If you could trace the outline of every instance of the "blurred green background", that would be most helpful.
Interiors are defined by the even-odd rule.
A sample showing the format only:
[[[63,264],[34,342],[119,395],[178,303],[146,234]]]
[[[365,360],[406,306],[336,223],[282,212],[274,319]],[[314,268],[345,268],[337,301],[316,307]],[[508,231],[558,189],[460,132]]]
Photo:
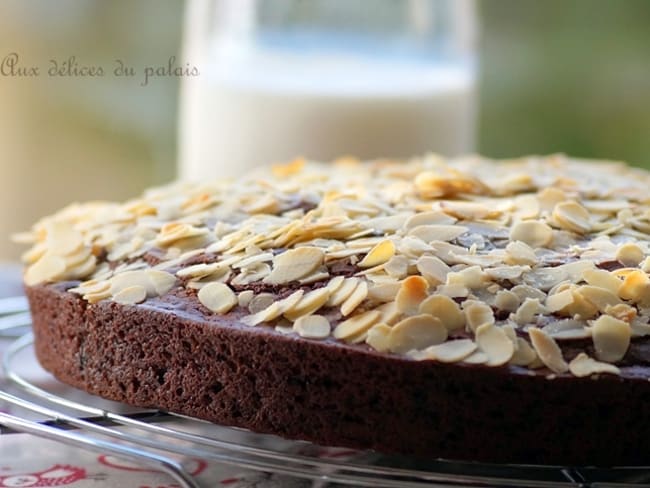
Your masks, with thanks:
[[[575,156],[624,160],[650,168],[650,0],[478,0],[481,24],[480,53],[481,58],[478,151],[492,157],[508,157],[531,153],[565,152]],[[0,259],[15,259],[20,251],[6,239],[9,233],[28,227],[35,219],[72,201],[109,198],[122,200],[140,192],[145,187],[173,179],[175,169],[178,78],[168,77],[154,79],[144,88],[138,79],[107,77],[95,78],[0,77]],[[96,0],[0,0],[0,59],[13,51],[19,53],[21,64],[48,66],[50,57],[63,61],[73,54],[80,64],[99,64],[113,68],[116,57],[133,66],[166,65],[169,56],[180,53],[184,3],[173,0],[104,1]]]

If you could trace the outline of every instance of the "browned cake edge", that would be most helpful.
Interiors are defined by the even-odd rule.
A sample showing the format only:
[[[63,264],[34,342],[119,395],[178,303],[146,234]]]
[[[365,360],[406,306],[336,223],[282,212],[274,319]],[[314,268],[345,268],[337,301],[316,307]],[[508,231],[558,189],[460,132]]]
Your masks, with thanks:
[[[102,397],[138,406],[159,408],[227,425],[328,445],[368,449],[430,458],[465,459],[474,461],[574,465],[634,465],[650,463],[645,444],[650,435],[650,381],[608,375],[580,378],[562,376],[552,379],[513,371],[512,367],[489,367],[420,361],[373,352],[341,343],[313,341],[280,334],[269,328],[244,328],[225,315],[211,323],[143,305],[123,305],[106,300],[91,305],[59,284],[25,287],[32,311],[36,354],[42,366],[62,381]]]

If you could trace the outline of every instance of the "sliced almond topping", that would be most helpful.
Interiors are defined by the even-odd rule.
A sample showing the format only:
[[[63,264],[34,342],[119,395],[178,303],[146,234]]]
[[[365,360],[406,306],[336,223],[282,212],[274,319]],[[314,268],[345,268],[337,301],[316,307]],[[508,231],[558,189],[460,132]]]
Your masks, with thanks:
[[[566,201],[556,205],[553,211],[553,219],[562,228],[581,234],[589,232],[591,229],[591,222],[589,212],[581,205],[574,201]]]
[[[427,281],[433,285],[444,283],[447,281],[447,276],[451,269],[447,264],[437,257],[433,256],[421,256],[417,262],[417,268],[420,273]]]
[[[630,323],[637,317],[637,312],[636,308],[626,304],[621,303],[616,305],[605,307],[604,313],[622,321]]]
[[[447,279],[446,284],[451,285],[458,284],[471,289],[481,288],[487,283],[487,276],[480,266],[470,266],[457,272],[451,272],[447,274]]]
[[[110,290],[111,295],[115,295],[125,288],[137,285],[144,287],[147,291],[147,296],[154,296],[156,293],[149,275],[143,270],[131,270],[115,274],[110,280],[111,285]]]
[[[477,365],[479,364],[483,364],[487,363],[489,359],[488,355],[484,352],[480,350],[477,350],[462,360],[464,363]]]
[[[122,289],[116,294],[112,298],[112,300],[118,303],[127,305],[131,305],[136,304],[142,302],[146,299],[147,295],[147,290],[143,286],[136,285],[128,287]]]
[[[566,193],[558,188],[551,187],[547,187],[539,191],[538,195],[537,195],[542,209],[549,212],[553,210],[556,205],[565,201],[569,198]]]
[[[638,244],[630,242],[627,242],[619,247],[616,253],[616,259],[623,264],[630,267],[635,267],[639,265],[644,259],[646,257],[644,252]]]
[[[470,329],[475,332],[478,328],[480,326],[487,324],[494,324],[495,320],[491,307],[481,302],[467,300],[469,301],[464,302],[464,311],[466,322]]]
[[[237,296],[238,304],[239,306],[244,308],[248,307],[250,303],[254,296],[254,292],[251,290],[247,290],[240,292]]]
[[[568,308],[574,301],[574,297],[572,289],[565,289],[563,291],[549,295],[546,301],[546,306],[547,310],[551,313],[561,312]]]
[[[242,318],[241,322],[245,324],[245,325],[254,326],[264,322],[268,322],[280,316],[282,312],[278,302],[273,302],[266,308],[260,311]]]
[[[623,281],[618,293],[621,298],[627,300],[634,302],[639,302],[646,301],[650,295],[650,280],[647,274],[639,270],[634,270],[628,274]]]
[[[348,319],[338,324],[334,330],[333,334],[334,338],[346,340],[356,337],[365,332],[379,320],[380,314],[377,310],[372,310],[351,317]]]
[[[248,309],[251,314],[255,314],[262,311],[267,308],[275,302],[275,296],[269,293],[261,293],[254,296],[250,301],[248,305]]]
[[[561,350],[555,340],[542,330],[531,326],[528,331],[532,344],[540,360],[552,371],[558,374],[568,372],[568,365],[564,359]]]
[[[528,366],[532,364],[538,357],[535,351],[526,340],[520,337],[516,337],[516,347],[513,355],[510,360],[510,364],[521,366]]]
[[[368,292],[368,298],[381,302],[392,302],[395,298],[400,288],[401,283],[397,282],[393,282],[389,283],[385,283],[375,284],[370,286]]]
[[[596,357],[600,360],[608,362],[616,362],[622,359],[625,355],[629,347],[631,338],[631,329],[628,323],[607,315],[603,315],[596,320],[591,324],[592,335]]]
[[[351,313],[367,298],[368,294],[368,285],[365,280],[361,280],[351,295],[345,300],[341,306],[341,313],[343,316],[347,316]]]
[[[551,242],[553,238],[553,231],[548,225],[543,222],[534,220],[528,220],[526,221],[520,221],[514,224],[510,231],[510,239],[513,241],[520,241],[526,244],[532,248],[538,248],[547,247]]]
[[[64,259],[58,256],[50,254],[45,254],[33,264],[27,268],[24,277],[24,281],[28,286],[32,286],[44,282],[55,280],[61,276],[62,276],[66,268],[66,264]]]
[[[392,257],[384,266],[384,270],[388,275],[397,279],[402,279],[407,276],[409,263],[407,258],[404,256],[398,255]]]
[[[425,279],[420,276],[408,276],[402,283],[395,299],[397,306],[397,308],[400,312],[408,314],[414,314],[418,313],[420,303],[427,297],[428,283]]]
[[[420,239],[428,243],[434,241],[452,241],[468,231],[469,228],[458,225],[421,225],[411,229],[408,234],[409,235]]]
[[[435,294],[428,297],[419,305],[419,313],[424,314],[429,314],[439,319],[444,326],[449,330],[455,330],[465,326],[465,316],[456,302],[447,296]]]
[[[404,229],[409,230],[418,226],[425,225],[450,225],[455,223],[456,219],[440,211],[430,211],[428,212],[424,212],[418,213],[408,218],[404,225]]]
[[[569,369],[572,374],[577,377],[585,377],[594,374],[608,373],[618,375],[620,374],[620,369],[612,364],[597,361],[591,358],[586,353],[579,353],[569,364]]]
[[[533,265],[537,263],[537,258],[534,251],[529,245],[522,241],[513,241],[506,246],[506,250],[509,264],[524,264]]]
[[[342,276],[336,276],[329,281],[327,285],[327,288],[331,294],[337,291],[343,283],[346,277]]]
[[[422,314],[406,318],[393,326],[389,335],[389,347],[391,352],[398,353],[405,353],[413,349],[420,350],[432,345],[440,344],[447,339],[447,330],[438,318],[426,314]]]
[[[445,363],[451,363],[461,361],[477,350],[477,345],[470,339],[459,339],[445,342],[437,345],[430,346],[423,351],[429,359],[433,359]]]
[[[70,223],[61,221],[54,221],[46,226],[46,245],[48,250],[52,253],[61,256],[67,255],[79,250],[83,245],[83,238],[81,233],[74,229]]]
[[[198,293],[198,299],[204,306],[213,312],[223,314],[229,311],[238,304],[237,296],[226,284],[214,282],[215,283],[210,283],[201,288]]]
[[[495,297],[495,305],[497,309],[509,312],[515,312],[520,304],[520,299],[516,294],[509,290],[500,290]]]
[[[576,292],[578,293],[596,307],[601,312],[605,312],[606,308],[622,304],[621,300],[619,299],[617,295],[606,289],[590,285],[584,285],[577,288]]]
[[[618,294],[622,284],[622,280],[617,277],[613,274],[607,271],[598,269],[588,269],[583,272],[583,279],[590,285],[606,289],[613,293]]]
[[[504,330],[490,323],[485,323],[476,328],[476,342],[478,346],[488,357],[487,365],[492,366],[499,366],[507,363],[512,357],[514,353],[514,345]]]
[[[315,247],[310,247],[306,246],[288,250],[276,256],[273,260],[273,269],[270,275],[265,278],[263,282],[274,284],[284,284],[298,280],[312,273],[322,265],[324,257],[324,253],[322,249]]]
[[[441,208],[445,213],[461,220],[477,220],[498,218],[501,213],[502,212],[485,204],[465,201],[443,201],[441,204]]]
[[[333,307],[341,305],[356,289],[360,281],[358,278],[348,278],[343,281],[343,283],[336,291],[332,292],[329,299],[327,303],[328,305]]]
[[[310,315],[325,305],[330,295],[330,290],[326,287],[315,289],[305,294],[297,304],[291,309],[284,313],[285,317],[290,320],[295,320],[302,316]]]
[[[381,322],[391,326],[398,322],[398,321],[403,315],[397,308],[396,302],[392,302],[386,303],[380,306],[375,309],[381,313],[380,320]]]
[[[149,278],[154,289],[157,295],[161,296],[167,293],[173,287],[176,282],[176,277],[170,273],[163,271],[149,269],[144,271]]]
[[[390,240],[384,240],[374,246],[371,250],[358,265],[361,268],[369,268],[383,264],[390,260],[395,255],[395,244]]]
[[[329,321],[324,316],[318,315],[309,315],[298,318],[293,325],[293,330],[297,332],[302,338],[321,339],[327,338],[330,334],[331,328]]]
[[[535,298],[526,298],[517,310],[516,314],[513,314],[512,318],[518,325],[525,325],[533,323],[536,315],[542,314],[545,312],[545,308],[541,304],[539,300]]]
[[[366,343],[379,352],[388,352],[390,347],[389,336],[392,327],[381,322],[373,326],[368,331],[366,339]]]

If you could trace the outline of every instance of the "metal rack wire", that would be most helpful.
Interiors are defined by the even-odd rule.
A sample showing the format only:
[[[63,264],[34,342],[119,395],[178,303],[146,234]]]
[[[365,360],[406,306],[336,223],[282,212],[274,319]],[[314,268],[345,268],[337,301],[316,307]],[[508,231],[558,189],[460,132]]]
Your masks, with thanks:
[[[383,487],[531,487],[614,488],[650,486],[650,468],[594,469],[551,466],[511,466],[443,461],[418,462],[413,460],[382,456],[376,453],[360,453],[350,461],[319,457],[314,446],[304,442],[286,442],[281,446],[276,438],[219,426],[164,412],[140,410],[124,411],[119,405],[97,407],[95,398],[70,389],[75,395],[62,394],[35,384],[24,376],[19,366],[26,356],[33,359],[33,337],[25,330],[29,325],[29,315],[24,297],[0,299],[0,337],[15,337],[1,360],[6,379],[4,384],[0,383],[0,400],[12,406],[12,414],[0,413],[0,428],[3,433],[23,432],[93,451],[125,458],[167,473],[185,488],[199,488],[199,484],[186,467],[189,459],[197,459],[264,472],[276,473],[326,484]]]

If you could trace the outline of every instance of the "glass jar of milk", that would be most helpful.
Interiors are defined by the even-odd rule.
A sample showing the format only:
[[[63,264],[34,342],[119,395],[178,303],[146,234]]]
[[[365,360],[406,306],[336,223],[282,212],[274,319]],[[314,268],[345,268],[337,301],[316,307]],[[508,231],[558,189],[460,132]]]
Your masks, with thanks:
[[[182,80],[180,115],[179,177],[192,180],[239,175],[258,165],[289,160],[297,156],[326,161],[343,155],[369,159],[383,157],[407,157],[432,151],[451,156],[473,151],[476,116],[475,6],[472,0],[190,0],[187,6],[183,61],[198,68],[200,75]]]

